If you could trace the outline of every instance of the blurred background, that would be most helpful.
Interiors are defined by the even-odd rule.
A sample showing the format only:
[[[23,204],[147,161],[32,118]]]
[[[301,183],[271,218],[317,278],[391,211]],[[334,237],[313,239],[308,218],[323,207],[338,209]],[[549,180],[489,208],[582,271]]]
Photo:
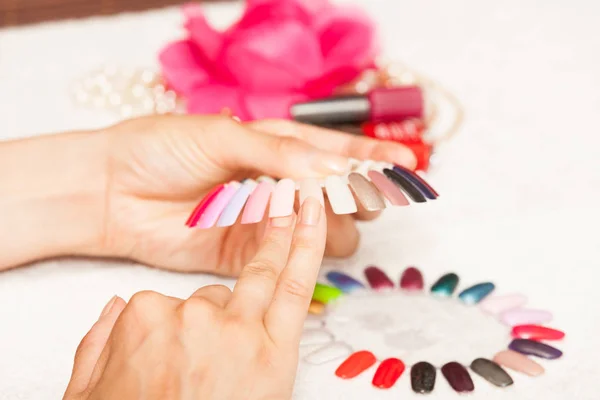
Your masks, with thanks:
[[[359,0],[335,2],[359,7],[374,21],[381,44],[381,57],[404,66],[413,80],[418,75],[434,81],[455,99],[439,112],[456,118],[459,109],[465,118],[450,138],[433,146],[427,178],[442,195],[436,204],[404,210],[390,210],[376,223],[361,225],[362,243],[358,254],[347,260],[325,260],[323,272],[339,267],[359,277],[366,264],[376,264],[395,277],[408,265],[419,265],[428,284],[445,272],[454,271],[464,278],[465,285],[487,280],[495,282],[501,293],[526,293],[532,307],[551,310],[555,316],[552,325],[567,332],[567,338],[559,347],[566,353],[563,359],[545,365],[546,375],[533,379],[517,375],[509,393],[477,380],[473,398],[530,400],[534,398],[596,400],[600,323],[598,280],[600,261],[600,178],[598,113],[600,109],[600,3],[591,0],[561,1],[516,0],[497,1],[439,0]],[[167,44],[186,36],[183,15],[177,1],[155,0],[0,0],[0,139],[11,139],[60,131],[101,127],[124,118],[104,108],[85,107],[73,99],[73,87],[105,65],[160,72],[159,53]],[[79,260],[55,260],[3,273],[0,277],[0,399],[59,399],[68,380],[74,349],[103,303],[115,293],[126,298],[136,291],[148,288],[181,297],[202,284],[233,281],[202,275],[181,275],[113,261]],[[332,365],[313,367],[301,366],[295,396],[300,399],[412,398],[406,375],[392,391],[375,391],[366,379],[350,383],[335,379]],[[220,30],[235,22],[244,11],[243,1],[200,2],[207,19]],[[441,379],[431,398],[447,399],[456,397]],[[467,333],[447,332],[468,343]],[[451,123],[434,134],[444,136]],[[472,335],[496,334],[483,330]]]

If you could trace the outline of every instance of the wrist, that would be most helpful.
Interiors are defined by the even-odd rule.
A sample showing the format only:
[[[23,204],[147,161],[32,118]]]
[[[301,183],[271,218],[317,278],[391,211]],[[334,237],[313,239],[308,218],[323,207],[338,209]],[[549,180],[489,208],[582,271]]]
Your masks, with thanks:
[[[39,259],[67,255],[102,255],[104,250],[104,225],[108,176],[106,164],[110,138],[108,134],[101,132],[78,132],[13,141],[0,144],[0,206],[3,215],[0,227],[0,239],[4,243],[10,243],[9,250],[0,255],[0,270]]]

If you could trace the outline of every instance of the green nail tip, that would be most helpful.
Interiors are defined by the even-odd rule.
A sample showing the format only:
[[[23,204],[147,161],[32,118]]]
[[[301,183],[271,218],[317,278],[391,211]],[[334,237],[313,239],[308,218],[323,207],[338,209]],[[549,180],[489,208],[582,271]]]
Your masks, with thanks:
[[[441,296],[447,297],[451,296],[454,292],[458,284],[459,280],[459,276],[453,273],[448,273],[439,278],[431,288],[431,292],[436,295]]]
[[[343,292],[338,288],[319,283],[317,283],[313,294],[312,299],[326,304],[342,295]]]

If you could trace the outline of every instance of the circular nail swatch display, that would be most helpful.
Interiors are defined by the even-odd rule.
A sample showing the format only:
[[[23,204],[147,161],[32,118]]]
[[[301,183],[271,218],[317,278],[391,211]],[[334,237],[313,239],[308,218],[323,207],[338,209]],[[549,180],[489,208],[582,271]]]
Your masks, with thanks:
[[[342,379],[351,379],[368,372],[373,386],[382,389],[390,389],[407,371],[412,389],[415,393],[426,394],[433,391],[440,372],[454,392],[463,393],[472,392],[476,389],[470,373],[475,373],[496,387],[503,388],[513,385],[513,380],[506,368],[531,376],[544,374],[544,368],[532,357],[550,360],[560,358],[563,353],[558,349],[544,342],[562,340],[566,334],[558,330],[540,324],[550,322],[552,315],[548,311],[524,308],[527,298],[522,294],[492,295],[496,285],[488,281],[476,284],[462,290],[454,297],[459,285],[459,276],[454,273],[448,273],[437,279],[429,289],[429,295],[443,301],[456,301],[466,307],[476,307],[487,316],[491,316],[507,327],[506,338],[513,341],[490,358],[476,357],[466,365],[451,359],[441,363],[424,360],[411,363],[391,354],[376,354],[368,349],[354,349],[352,345],[339,338],[329,328],[325,315],[337,312],[330,305],[337,305],[354,295],[362,302],[371,293],[413,296],[417,294],[427,295],[422,273],[416,268],[410,267],[404,270],[399,280],[399,288],[385,272],[376,266],[368,266],[364,272],[366,283],[339,271],[329,271],[326,276],[332,285],[318,283],[315,288],[309,312],[313,316],[306,321],[301,346],[317,346],[301,359],[308,364],[322,364],[330,362],[339,362],[334,374]],[[374,318],[369,323],[380,327],[385,325],[386,321]],[[408,301],[415,302],[415,297]],[[464,310],[460,305],[457,309]]]
[[[306,179],[296,182],[290,179],[277,180],[264,176],[257,179],[247,179],[241,182],[233,181],[219,185],[208,192],[191,213],[186,223],[188,227],[206,229],[214,226],[221,227],[233,226],[239,219],[241,224],[249,224],[261,222],[266,214],[270,217],[284,217],[293,214],[297,190],[300,205],[308,196],[316,197],[323,205],[326,200],[335,214],[352,214],[358,212],[359,208],[371,211],[382,210],[388,206],[406,206],[411,203],[422,203],[436,199],[439,195],[421,176],[403,167],[375,161],[362,161],[351,159],[349,165],[349,172],[344,176],[332,175],[322,179]]]

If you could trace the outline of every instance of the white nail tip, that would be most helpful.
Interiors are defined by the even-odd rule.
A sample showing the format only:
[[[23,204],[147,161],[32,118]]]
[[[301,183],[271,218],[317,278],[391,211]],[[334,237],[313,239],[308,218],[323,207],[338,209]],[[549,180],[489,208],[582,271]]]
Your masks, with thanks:
[[[323,344],[333,342],[334,338],[332,334],[327,331],[320,329],[311,329],[313,330],[308,330],[302,333],[300,344],[302,346],[308,345]]]
[[[340,342],[335,342],[314,351],[305,356],[303,360],[307,363],[315,365],[319,365],[345,357],[346,357],[352,353],[351,348],[347,344]]]
[[[500,316],[501,321],[505,324],[511,326],[526,324],[541,324],[549,322],[552,320],[552,314],[549,312],[544,310],[528,309],[519,308],[517,309],[509,310],[502,313]]]
[[[345,184],[339,176],[328,176],[325,180],[325,186],[330,204],[335,214],[349,214],[357,212],[357,207],[352,194],[347,184]]]
[[[478,306],[485,312],[491,314],[499,314],[505,311],[524,306],[527,301],[527,296],[520,294],[508,294],[510,295],[498,296],[492,296],[485,299]]]

